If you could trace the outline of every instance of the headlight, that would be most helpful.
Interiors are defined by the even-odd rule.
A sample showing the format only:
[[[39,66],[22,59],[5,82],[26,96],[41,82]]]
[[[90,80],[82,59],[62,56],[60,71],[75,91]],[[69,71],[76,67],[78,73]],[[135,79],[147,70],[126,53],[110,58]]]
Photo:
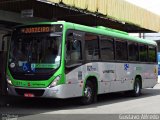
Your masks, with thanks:
[[[50,87],[55,87],[60,79],[62,77],[60,75],[56,77],[50,85],[49,87],[52,88]]]
[[[7,82],[9,85],[12,85],[12,83],[9,77],[7,76],[9,75],[6,76]]]

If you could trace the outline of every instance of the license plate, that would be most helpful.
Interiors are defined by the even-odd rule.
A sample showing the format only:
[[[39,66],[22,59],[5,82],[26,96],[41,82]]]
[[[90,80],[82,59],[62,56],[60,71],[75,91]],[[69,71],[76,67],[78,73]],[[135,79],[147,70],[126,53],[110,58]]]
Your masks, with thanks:
[[[34,97],[34,94],[30,93],[24,93],[24,97]]]

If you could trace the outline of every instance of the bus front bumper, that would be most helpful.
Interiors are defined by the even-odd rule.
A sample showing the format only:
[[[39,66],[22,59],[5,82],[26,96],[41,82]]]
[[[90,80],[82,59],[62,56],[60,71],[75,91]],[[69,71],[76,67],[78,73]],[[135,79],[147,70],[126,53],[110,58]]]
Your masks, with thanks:
[[[9,85],[8,86],[8,94],[11,95],[17,96],[32,97],[39,97],[54,98],[67,98],[67,96],[63,95],[64,89],[65,88],[60,85],[52,88],[28,88],[16,87]]]
[[[82,96],[82,88],[79,87],[78,86],[79,90],[75,90],[73,89],[77,89],[77,85],[73,84],[71,86],[71,84],[69,85],[65,84],[59,85],[51,88],[47,87],[49,88],[28,88],[18,87],[12,86],[8,84],[8,94],[11,95],[17,96],[32,97],[39,97],[54,98],[63,98],[61,99],[66,98],[77,97]]]

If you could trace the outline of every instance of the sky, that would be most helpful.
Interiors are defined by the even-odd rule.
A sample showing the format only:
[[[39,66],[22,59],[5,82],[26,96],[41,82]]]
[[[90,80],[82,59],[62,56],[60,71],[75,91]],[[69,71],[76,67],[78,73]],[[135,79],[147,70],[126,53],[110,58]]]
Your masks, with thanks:
[[[125,0],[127,1],[141,7],[150,11],[156,14],[160,15],[160,0]]]

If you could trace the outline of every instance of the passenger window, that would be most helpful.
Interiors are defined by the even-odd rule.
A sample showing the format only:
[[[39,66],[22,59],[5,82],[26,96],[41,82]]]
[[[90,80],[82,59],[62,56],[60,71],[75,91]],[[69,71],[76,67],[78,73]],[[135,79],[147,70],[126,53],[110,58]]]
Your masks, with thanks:
[[[133,42],[128,42],[129,56],[129,61],[139,61],[138,47],[138,44]]]
[[[98,36],[90,34],[86,34],[85,37],[85,51],[86,59],[89,60],[98,60],[100,56],[99,54],[100,52],[99,51],[99,47]]]
[[[101,56],[102,60],[114,60],[114,49],[113,45],[114,45],[113,39],[112,39],[108,37],[102,36],[101,39]]]
[[[76,38],[73,33],[71,33],[67,35],[66,48],[66,60],[69,62],[74,62],[74,63],[79,61],[82,60],[82,47],[81,40],[76,39]]]
[[[156,62],[156,57],[157,59],[156,54],[156,47],[152,46],[149,46],[149,52],[148,56],[149,58],[149,62]]]
[[[128,57],[127,52],[127,42],[125,41],[116,40],[116,54],[115,52],[116,56],[116,60],[122,60],[126,61],[127,59],[127,55]]]
[[[144,45],[140,44],[139,47],[140,61],[143,62],[147,62],[147,45]]]

